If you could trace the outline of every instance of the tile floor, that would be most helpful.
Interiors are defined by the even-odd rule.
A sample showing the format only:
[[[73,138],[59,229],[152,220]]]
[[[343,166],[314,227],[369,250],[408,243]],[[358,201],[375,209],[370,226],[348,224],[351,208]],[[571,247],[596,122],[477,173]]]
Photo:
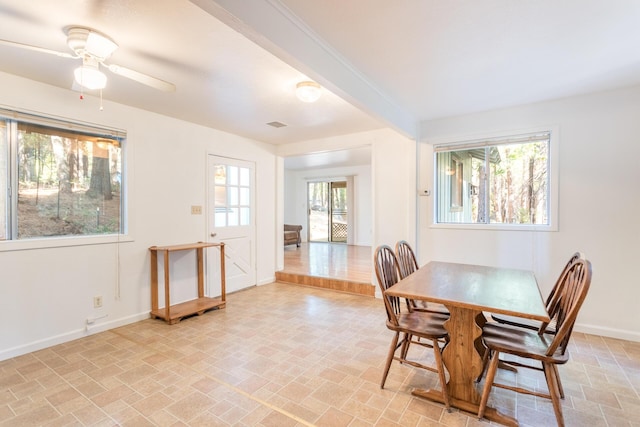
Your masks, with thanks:
[[[51,426],[214,426],[223,425],[246,426],[485,426],[490,424],[460,411],[446,412],[442,406],[410,396],[414,386],[437,386],[436,375],[393,363],[385,390],[379,388],[382,366],[392,334],[384,327],[385,316],[381,300],[319,289],[276,283],[228,295],[227,307],[170,326],[159,320],[147,320],[5,361],[0,362],[0,426],[46,425]],[[560,368],[567,397],[563,403],[566,423],[570,426],[640,426],[640,344],[575,333],[570,363]],[[549,401],[498,389],[489,403],[518,418],[523,426],[556,425]],[[501,377],[544,386],[544,380],[536,373],[499,371]],[[430,357],[430,351],[411,348],[417,357]]]

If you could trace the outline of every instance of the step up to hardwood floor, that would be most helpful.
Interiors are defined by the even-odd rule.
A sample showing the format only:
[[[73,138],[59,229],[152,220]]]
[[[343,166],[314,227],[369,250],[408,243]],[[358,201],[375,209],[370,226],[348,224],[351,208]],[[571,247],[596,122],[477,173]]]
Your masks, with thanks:
[[[369,296],[373,297],[375,294],[375,287],[370,283],[342,280],[334,278],[311,276],[299,274],[283,272],[276,272],[276,280],[280,282],[294,284],[317,287],[355,294]]]

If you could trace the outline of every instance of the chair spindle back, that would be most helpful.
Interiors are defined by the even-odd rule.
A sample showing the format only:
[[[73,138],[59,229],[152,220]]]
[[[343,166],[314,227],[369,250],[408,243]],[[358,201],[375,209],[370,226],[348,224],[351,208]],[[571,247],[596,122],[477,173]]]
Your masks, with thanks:
[[[397,316],[401,311],[401,303],[399,297],[389,296],[385,295],[384,291],[399,281],[399,271],[397,259],[392,249],[387,245],[381,245],[376,249],[374,257],[374,263],[377,280],[380,288],[387,313],[388,320],[391,321],[394,325],[398,324]]]
[[[407,241],[401,240],[396,243],[395,250],[399,266],[400,276],[402,278],[404,278],[416,271],[419,267],[413,250]]]
[[[547,351],[547,355],[553,355],[558,349],[563,355],[567,348],[574,325],[580,309],[585,299],[589,289],[591,281],[592,273],[591,263],[587,260],[582,258],[578,258],[573,260],[562,274],[559,280],[559,286],[557,295],[549,312],[549,316],[556,321],[556,334]],[[543,322],[539,330],[539,334],[543,334],[548,324]]]

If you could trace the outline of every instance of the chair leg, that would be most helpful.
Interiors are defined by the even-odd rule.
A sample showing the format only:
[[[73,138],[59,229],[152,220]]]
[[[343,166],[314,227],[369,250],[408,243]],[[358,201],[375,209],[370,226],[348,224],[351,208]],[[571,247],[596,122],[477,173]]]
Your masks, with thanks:
[[[554,371],[554,365],[547,363],[543,363],[543,368],[554,410],[558,426],[559,427],[564,427],[564,422],[561,405],[560,399],[560,395],[558,385],[558,380]]]
[[[478,383],[481,381],[487,369],[488,364],[491,352],[490,348],[485,348],[485,350],[482,356],[482,369],[479,375],[474,382]]]
[[[484,417],[489,395],[493,384],[499,361],[499,352],[495,351],[492,355],[490,359],[489,367],[487,373],[479,407],[478,418],[481,419]]]
[[[402,344],[401,357],[404,360],[406,360],[410,344],[413,336],[412,335],[407,333],[408,334],[404,334],[404,340]]]
[[[433,346],[436,365],[437,367],[442,389],[443,398],[447,411],[451,413],[449,395],[447,385],[445,372],[440,348],[438,344],[438,340],[434,338],[433,342]]]
[[[380,388],[383,389],[387,378],[391,363],[397,347],[399,336],[399,332],[396,332],[391,342],[385,366],[381,383]]]
[[[561,399],[564,399],[565,397],[561,380],[558,368],[559,367],[555,364],[552,365],[556,379],[556,381],[558,385],[559,394]]]

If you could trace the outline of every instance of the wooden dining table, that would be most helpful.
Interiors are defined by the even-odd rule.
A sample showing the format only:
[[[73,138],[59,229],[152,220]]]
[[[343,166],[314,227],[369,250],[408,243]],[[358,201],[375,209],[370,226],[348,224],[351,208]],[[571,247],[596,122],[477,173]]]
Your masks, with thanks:
[[[471,413],[477,413],[481,395],[477,387],[477,380],[482,373],[485,348],[481,339],[482,327],[486,321],[485,312],[509,315],[530,319],[549,322],[549,317],[535,277],[531,271],[454,263],[432,261],[420,268],[385,291],[387,295],[442,304],[450,311],[450,318],[443,325],[448,332],[450,340],[443,350],[443,362],[449,374],[447,388],[452,406]],[[517,426],[517,420],[492,408],[488,408],[484,418],[506,425]],[[414,389],[411,394],[443,403],[442,393],[437,390]]]

